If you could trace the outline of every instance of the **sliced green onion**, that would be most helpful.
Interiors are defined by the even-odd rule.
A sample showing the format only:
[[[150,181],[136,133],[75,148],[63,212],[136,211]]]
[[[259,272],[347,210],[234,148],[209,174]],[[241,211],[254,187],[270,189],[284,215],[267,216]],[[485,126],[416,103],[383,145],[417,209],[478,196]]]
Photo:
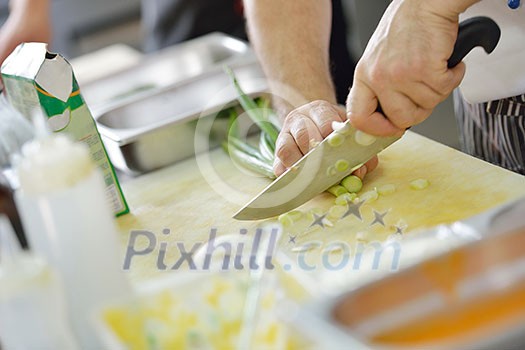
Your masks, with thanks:
[[[271,161],[270,163],[261,153],[258,149],[247,143],[243,141],[232,136],[230,136],[228,140],[228,143],[229,147],[234,147],[239,150],[247,154],[248,155],[258,159],[271,165]]]
[[[343,193],[343,194],[338,196],[335,200],[335,204],[338,205],[346,205],[351,202],[352,202],[357,198],[357,194],[355,193]]]
[[[331,187],[326,191],[337,197],[341,196],[343,194],[348,193],[347,189],[344,187],[340,185],[335,185]]]
[[[265,133],[261,132],[260,134],[259,141],[259,149],[261,154],[268,162],[273,164],[274,160],[274,153],[273,151],[266,140],[267,138]]]
[[[361,131],[357,130],[355,134],[355,140],[357,144],[364,146],[368,146],[372,144],[376,141],[376,137],[365,133]]]
[[[274,125],[266,120],[259,107],[253,100],[253,99],[246,95],[240,86],[231,68],[225,66],[225,71],[229,76],[231,80],[238,95],[237,99],[243,108],[262,131],[268,134],[272,143],[275,144],[279,131]]]
[[[294,210],[289,212],[282,214],[278,217],[279,222],[285,227],[289,227],[291,226],[298,221],[303,217],[303,213],[298,210]]]
[[[372,202],[378,199],[379,195],[377,191],[373,190],[360,194],[360,200],[363,202]]]
[[[348,120],[347,122],[343,122],[333,121],[332,124],[332,129],[337,132],[343,135],[347,135],[350,130],[350,126]]]
[[[222,145],[225,150],[230,156],[231,159],[247,169],[267,177],[274,180],[275,176],[272,166],[258,158],[243,151],[236,147],[231,143],[224,142]]]
[[[239,138],[240,136],[240,132],[238,122],[237,120],[238,114],[235,108],[230,108],[228,111],[229,116],[228,137],[234,136],[232,137]]]
[[[348,170],[350,165],[350,164],[347,160],[341,159],[335,163],[335,169],[339,172],[344,172]]]
[[[341,185],[345,187],[347,191],[351,193],[355,193],[359,192],[362,188],[363,184],[361,179],[355,175],[351,175],[346,177],[341,181]]]
[[[341,145],[344,141],[345,138],[344,135],[342,135],[336,132],[332,132],[327,138],[328,138],[328,144],[333,147],[337,147]]]
[[[263,133],[264,135],[264,140],[268,148],[271,150],[272,154],[275,154],[275,143],[272,143],[272,141],[270,137],[267,133]]]
[[[427,188],[430,184],[430,182],[428,180],[424,179],[418,179],[416,180],[415,180],[410,183],[410,187],[415,190],[421,190]]]
[[[376,189],[379,194],[385,196],[383,195],[388,195],[393,194],[396,190],[396,186],[392,184],[388,184],[380,186]]]
[[[345,202],[345,205],[336,205],[332,206],[329,210],[328,215],[330,218],[339,219],[344,215],[347,210],[347,207]]]

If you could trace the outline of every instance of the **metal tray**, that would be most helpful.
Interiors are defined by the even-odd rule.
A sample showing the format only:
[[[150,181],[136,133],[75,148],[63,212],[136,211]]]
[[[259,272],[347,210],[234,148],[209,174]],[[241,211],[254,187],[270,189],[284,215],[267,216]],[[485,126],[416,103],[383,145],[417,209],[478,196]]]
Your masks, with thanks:
[[[181,64],[178,68],[181,72],[203,70],[199,74],[168,84],[166,82],[181,76],[167,78],[163,75],[172,75],[171,71],[165,71],[166,61],[162,59],[158,66],[154,60],[148,63],[146,68],[138,69],[139,79],[133,81],[143,83],[146,77],[155,82],[161,81],[162,86],[138,92],[123,98],[98,103],[90,106],[109,156],[116,168],[130,175],[137,175],[167,166],[195,154],[195,145],[206,145],[206,150],[218,146],[226,136],[228,119],[215,118],[220,110],[236,105],[236,95],[229,78],[223,70],[223,65],[214,64],[220,61],[233,69],[246,93],[254,97],[263,95],[267,90],[267,81],[252,51],[241,41],[220,35],[213,35],[197,40],[197,44],[185,44],[180,48],[170,49],[170,53]],[[127,79],[119,74],[114,77],[116,86],[120,86]],[[244,54],[228,56],[229,47],[235,47]],[[107,80],[97,88],[102,90],[104,85],[111,86],[111,81]],[[197,125],[207,123],[209,126],[200,131]],[[184,67],[183,61],[189,65]],[[207,63],[213,65],[206,68]],[[192,68],[194,63],[198,68]]]
[[[136,64],[130,67],[82,85],[82,95],[90,108],[97,108],[103,105],[111,105],[116,102],[124,100],[132,100],[135,96],[151,90],[157,90],[205,73],[218,67],[240,61],[245,58],[253,60],[253,54],[247,42],[219,33],[212,33],[207,35],[175,45],[145,56]]]
[[[368,337],[379,329],[387,329],[409,323],[442,310],[458,310],[472,302],[481,302],[492,297],[503,296],[506,291],[514,291],[525,286],[525,222],[522,217],[525,210],[525,198],[521,198],[456,224],[474,229],[483,239],[467,243],[449,252],[426,259],[397,273],[386,275],[381,279],[332,298],[323,298],[302,308],[294,307],[293,315],[286,316],[287,320],[325,348],[336,349],[374,349],[397,350],[410,347],[408,343],[401,346],[372,343]],[[523,348],[525,344],[525,325],[523,317],[525,310],[520,309],[522,319],[514,318],[505,319],[505,327],[490,325],[484,328],[482,333],[466,333],[458,338],[443,338],[437,343],[417,344],[411,348],[442,349],[470,349]],[[447,299],[443,295],[450,297],[450,292],[455,298]],[[437,233],[430,229],[428,236]],[[500,297],[498,303],[507,299]]]

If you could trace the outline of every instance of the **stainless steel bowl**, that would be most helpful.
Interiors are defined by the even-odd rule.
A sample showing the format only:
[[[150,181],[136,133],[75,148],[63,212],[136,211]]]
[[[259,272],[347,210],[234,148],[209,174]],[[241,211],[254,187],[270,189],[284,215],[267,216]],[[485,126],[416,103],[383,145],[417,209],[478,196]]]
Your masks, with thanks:
[[[336,349],[376,349],[395,350],[411,348],[418,349],[522,349],[525,345],[525,310],[521,296],[525,283],[525,223],[522,216],[525,211],[525,197],[465,220],[460,223],[476,230],[483,239],[467,243],[453,250],[437,256],[427,258],[414,265],[394,274],[386,274],[383,278],[332,298],[325,298],[301,308],[296,308],[291,316],[286,316],[290,322],[325,348]],[[464,329],[458,334],[446,328],[459,322]],[[438,330],[440,335],[422,336],[430,330]],[[474,317],[478,311],[483,311],[484,317]],[[406,338],[406,334],[410,335],[411,340]]]
[[[220,110],[236,105],[236,94],[228,77],[223,70],[223,64],[232,67],[246,93],[252,96],[261,96],[267,89],[267,83],[263,73],[252,51],[243,41],[215,34],[182,45],[163,54],[157,65],[156,60],[148,60],[147,64],[136,69],[137,74],[133,75],[121,73],[114,77],[115,85],[120,88],[125,84],[126,78],[133,81],[127,84],[133,93],[124,96],[120,90],[119,97],[109,101],[99,99],[91,108],[109,155],[115,167],[131,175],[140,174],[172,164],[195,154],[195,143],[206,142],[210,148],[217,147],[227,134],[228,119],[214,119]],[[211,130],[206,130],[205,134],[196,128],[198,121],[204,119],[211,123]],[[149,89],[137,89],[137,85],[159,83]],[[101,90],[105,85],[109,89],[111,83],[109,78],[98,85]],[[87,93],[92,98],[96,98],[95,94]],[[180,79],[188,74],[192,77]],[[116,87],[110,91],[119,91]],[[172,62],[166,57],[173,57]]]

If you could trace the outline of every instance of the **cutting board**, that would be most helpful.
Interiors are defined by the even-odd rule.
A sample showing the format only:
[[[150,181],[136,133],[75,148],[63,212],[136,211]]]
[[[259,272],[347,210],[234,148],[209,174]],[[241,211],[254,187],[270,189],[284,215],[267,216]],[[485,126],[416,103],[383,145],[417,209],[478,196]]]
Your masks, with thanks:
[[[380,197],[374,202],[361,206],[361,221],[353,214],[339,221],[333,220],[331,227],[313,226],[307,215],[296,225],[285,229],[279,243],[282,250],[290,251],[298,245],[315,240],[325,244],[336,240],[355,244],[357,235],[368,240],[382,240],[396,233],[401,236],[408,236],[422,228],[448,223],[467,218],[500,204],[525,195],[525,177],[487,163],[408,131],[404,137],[379,155],[380,165],[374,172],[366,177],[362,193],[385,184],[396,185],[395,193]],[[231,217],[246,200],[256,194],[268,184],[269,180],[252,175],[238,169],[221,149],[216,149],[196,159],[192,158],[169,167],[125,182],[123,188],[132,212],[118,219],[123,247],[127,247],[131,230],[146,230],[154,234],[158,240],[157,250],[161,241],[169,242],[164,261],[174,263],[180,256],[178,249],[173,249],[177,242],[183,242],[189,249],[194,242],[207,242],[211,229],[217,229],[217,235],[239,235],[240,229],[247,229],[250,236],[262,222],[237,222]],[[141,281],[167,273],[157,269],[157,253],[133,257],[129,274],[133,281]],[[313,209],[322,213],[327,212],[334,203],[334,197],[325,192],[298,209],[306,213]],[[418,177],[430,181],[430,187],[417,191],[410,188],[410,182]],[[385,213],[384,224],[373,224],[374,212]],[[147,247],[149,243],[145,238],[136,242],[136,249]],[[295,235],[295,243],[289,239]]]

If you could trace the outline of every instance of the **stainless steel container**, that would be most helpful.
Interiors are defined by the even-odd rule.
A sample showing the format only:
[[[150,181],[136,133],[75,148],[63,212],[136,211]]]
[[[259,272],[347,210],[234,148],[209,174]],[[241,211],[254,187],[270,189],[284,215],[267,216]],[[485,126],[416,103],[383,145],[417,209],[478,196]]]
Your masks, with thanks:
[[[444,349],[522,349],[525,345],[525,303],[522,298],[525,291],[525,222],[522,217],[525,210],[525,197],[457,224],[475,230],[483,239],[467,243],[449,252],[422,261],[397,273],[387,275],[383,278],[333,298],[326,298],[302,308],[296,308],[296,313],[288,319],[324,348],[335,349]],[[432,230],[422,234],[436,234]]]
[[[209,148],[216,147],[225,138],[228,124],[228,119],[215,118],[220,110],[236,105],[236,94],[228,77],[222,68],[226,64],[233,69],[246,93],[252,96],[261,96],[267,89],[267,83],[252,51],[247,44],[242,41],[218,34],[212,34],[177,46],[148,59],[137,67],[116,74],[103,80],[90,84],[83,89],[87,101],[93,101],[90,105],[110,157],[115,167],[129,174],[137,175],[172,164],[195,154],[195,145],[205,144]],[[209,122],[210,128],[200,128],[196,125]]]

